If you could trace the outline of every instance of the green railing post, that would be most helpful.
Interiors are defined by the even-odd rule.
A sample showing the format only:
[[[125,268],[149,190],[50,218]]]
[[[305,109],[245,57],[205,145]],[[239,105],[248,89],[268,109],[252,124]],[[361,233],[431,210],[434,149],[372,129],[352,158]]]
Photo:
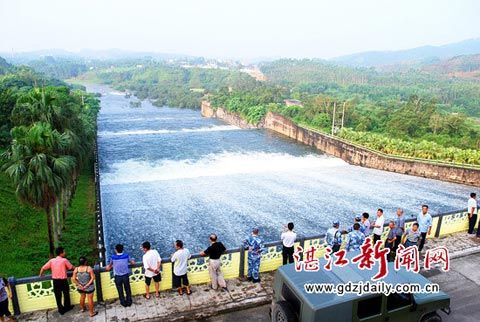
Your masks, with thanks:
[[[240,255],[239,272],[239,277],[242,278],[245,276],[245,248],[243,244],[240,247],[239,252],[240,250]]]
[[[444,216],[443,215],[439,215],[441,216],[438,216],[438,221],[435,233],[435,237],[439,237],[440,236],[442,221]]]
[[[103,293],[101,279],[101,274],[100,267],[97,263],[94,267],[95,280],[95,284],[97,293],[97,302],[103,302]]]
[[[14,277],[9,277],[8,280],[12,294],[12,304],[14,311],[14,315],[17,316],[21,314],[20,308],[19,305],[18,296],[16,290],[16,278]]]
[[[303,249],[304,249],[305,243],[305,237],[303,236],[301,237],[300,237],[299,241],[300,245],[302,248]],[[302,262],[303,258],[303,252],[301,252],[300,255],[300,259]]]

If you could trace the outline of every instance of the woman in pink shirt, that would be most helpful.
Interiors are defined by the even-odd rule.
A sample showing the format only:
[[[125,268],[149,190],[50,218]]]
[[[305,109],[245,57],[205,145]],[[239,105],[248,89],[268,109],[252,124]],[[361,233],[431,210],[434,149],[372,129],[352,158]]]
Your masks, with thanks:
[[[69,287],[67,276],[67,270],[73,270],[74,266],[65,258],[66,254],[64,248],[59,246],[56,250],[57,257],[49,260],[41,269],[39,275],[42,276],[45,270],[51,270],[52,276],[53,288],[58,310],[58,312],[62,315],[71,310],[73,307],[70,300]],[[64,300],[62,305],[62,295]]]

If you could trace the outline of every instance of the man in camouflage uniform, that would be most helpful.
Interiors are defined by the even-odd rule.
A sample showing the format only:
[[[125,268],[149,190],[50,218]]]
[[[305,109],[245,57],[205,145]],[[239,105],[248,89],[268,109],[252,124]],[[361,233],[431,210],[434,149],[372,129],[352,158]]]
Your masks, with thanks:
[[[332,227],[328,229],[325,238],[325,243],[332,249],[332,253],[334,253],[338,251],[339,250],[342,243],[341,231],[339,229],[339,221],[334,221]]]
[[[347,236],[346,249],[348,252],[353,251],[359,250],[365,240],[365,235],[361,232],[360,231],[360,224],[356,222],[353,226],[353,231],[349,232]]]
[[[261,237],[259,237],[259,232],[258,228],[254,228],[251,235],[248,239],[244,241],[245,249],[248,249],[248,272],[247,277],[249,281],[253,281],[254,284],[260,282],[259,272],[261,259],[261,255],[264,249],[264,245]]]

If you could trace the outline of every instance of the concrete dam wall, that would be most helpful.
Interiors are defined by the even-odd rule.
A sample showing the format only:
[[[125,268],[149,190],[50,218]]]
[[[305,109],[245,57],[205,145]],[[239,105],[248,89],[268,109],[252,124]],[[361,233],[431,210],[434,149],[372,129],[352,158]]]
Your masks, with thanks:
[[[235,113],[229,112],[222,108],[218,108],[214,109],[208,101],[203,101],[201,107],[202,116],[207,117],[215,117],[223,120],[230,124],[245,128],[264,128],[286,136],[304,144],[314,147],[321,151],[344,160],[350,164],[387,171],[439,180],[475,186],[480,186],[480,168],[470,167],[465,167],[457,165],[426,160],[408,158],[393,156],[371,150],[344,140],[298,125],[285,117],[276,113],[268,112],[264,119],[256,125],[250,124]]]

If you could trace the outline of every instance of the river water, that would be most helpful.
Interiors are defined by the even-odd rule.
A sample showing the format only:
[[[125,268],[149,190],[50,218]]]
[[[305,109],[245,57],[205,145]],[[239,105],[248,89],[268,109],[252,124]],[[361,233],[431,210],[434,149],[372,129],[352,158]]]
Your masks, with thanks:
[[[141,257],[140,244],[148,239],[163,256],[172,253],[174,240],[181,238],[192,252],[198,252],[208,245],[208,235],[214,231],[228,247],[236,247],[246,238],[253,227],[259,227],[266,241],[278,240],[283,225],[292,220],[301,235],[324,233],[334,219],[339,219],[344,227],[351,224],[354,215],[366,211],[373,215],[378,207],[384,208],[387,217],[391,217],[397,207],[403,207],[408,215],[416,214],[423,203],[429,204],[432,214],[465,208],[470,187],[349,165],[340,159],[329,156],[266,130],[241,129],[214,119],[202,118],[198,110],[170,108],[156,108],[145,100],[140,108],[132,108],[123,94],[102,86],[90,86],[88,90],[102,93],[102,107],[98,120],[98,134],[103,215],[107,253],[111,253],[115,244],[121,242],[136,259]]]

